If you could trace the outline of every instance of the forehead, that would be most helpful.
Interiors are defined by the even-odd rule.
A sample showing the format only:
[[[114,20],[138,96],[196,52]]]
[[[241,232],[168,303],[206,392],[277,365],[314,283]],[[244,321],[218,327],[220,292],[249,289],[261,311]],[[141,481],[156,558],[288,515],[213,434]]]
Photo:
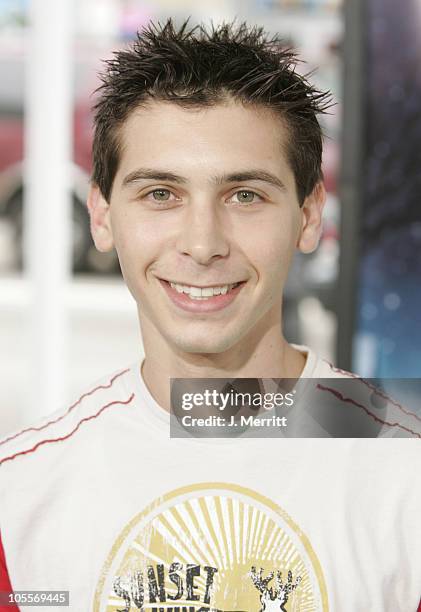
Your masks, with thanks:
[[[210,107],[202,108],[183,108],[172,102],[150,102],[132,112],[123,125],[119,134],[120,147],[121,152],[120,157],[119,173],[127,173],[142,165],[178,169],[186,174],[190,171],[196,174],[232,170],[241,167],[247,168],[260,167],[293,179],[286,157],[286,149],[288,134],[285,124],[280,116],[265,108],[245,106],[237,102],[230,101]]]

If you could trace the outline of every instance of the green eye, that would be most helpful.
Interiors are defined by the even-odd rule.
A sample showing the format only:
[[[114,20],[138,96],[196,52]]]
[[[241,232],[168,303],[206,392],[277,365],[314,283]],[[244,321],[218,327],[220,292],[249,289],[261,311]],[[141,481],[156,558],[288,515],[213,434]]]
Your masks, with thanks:
[[[256,200],[256,196],[258,196],[259,195],[254,192],[249,190],[240,190],[233,195],[237,196],[237,199],[238,203],[249,204],[254,203]]]
[[[158,189],[151,192],[153,194],[153,198],[158,201],[167,201],[169,198],[170,193],[169,190],[162,189]]]

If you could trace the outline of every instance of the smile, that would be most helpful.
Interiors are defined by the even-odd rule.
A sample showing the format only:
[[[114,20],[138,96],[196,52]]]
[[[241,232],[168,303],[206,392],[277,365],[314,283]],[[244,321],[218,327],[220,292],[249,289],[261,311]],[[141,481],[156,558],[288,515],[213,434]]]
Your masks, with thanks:
[[[170,282],[169,285],[179,293],[184,293],[188,295],[192,299],[207,299],[213,296],[218,295],[225,295],[241,283],[236,283],[217,286],[201,287],[178,284],[179,283]]]
[[[175,306],[189,312],[198,313],[218,311],[230,305],[235,299],[247,281],[243,281],[218,285],[200,287],[187,284],[159,279],[167,295]]]

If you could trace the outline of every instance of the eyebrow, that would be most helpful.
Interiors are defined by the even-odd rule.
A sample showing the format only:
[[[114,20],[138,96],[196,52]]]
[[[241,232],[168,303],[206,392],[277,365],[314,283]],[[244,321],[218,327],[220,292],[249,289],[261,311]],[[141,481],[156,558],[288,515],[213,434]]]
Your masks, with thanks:
[[[211,182],[218,185],[228,183],[254,181],[262,181],[270,184],[285,192],[287,191],[285,184],[275,175],[269,172],[258,169],[252,169],[211,177]],[[122,182],[123,187],[144,180],[170,181],[179,184],[184,184],[188,182],[188,179],[169,171],[149,168],[140,168],[126,175]]]

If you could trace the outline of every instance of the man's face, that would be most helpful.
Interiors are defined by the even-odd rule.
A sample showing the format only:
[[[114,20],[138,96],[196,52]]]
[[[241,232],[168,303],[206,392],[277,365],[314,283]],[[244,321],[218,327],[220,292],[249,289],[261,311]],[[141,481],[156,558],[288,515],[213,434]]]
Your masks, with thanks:
[[[285,158],[286,132],[278,117],[267,111],[248,108],[234,102],[199,110],[185,110],[172,103],[152,102],[129,115],[120,134],[122,145],[120,163],[108,205],[94,188],[90,201],[93,235],[98,248],[104,251],[115,245],[125,281],[137,303],[142,329],[161,336],[174,350],[192,353],[221,353],[236,345],[253,344],[256,328],[262,333],[262,321],[280,324],[282,294],[292,256],[296,247],[311,251],[318,242],[301,244],[304,227],[310,224],[309,206],[299,207],[293,174]],[[321,211],[320,201],[315,207]]]

